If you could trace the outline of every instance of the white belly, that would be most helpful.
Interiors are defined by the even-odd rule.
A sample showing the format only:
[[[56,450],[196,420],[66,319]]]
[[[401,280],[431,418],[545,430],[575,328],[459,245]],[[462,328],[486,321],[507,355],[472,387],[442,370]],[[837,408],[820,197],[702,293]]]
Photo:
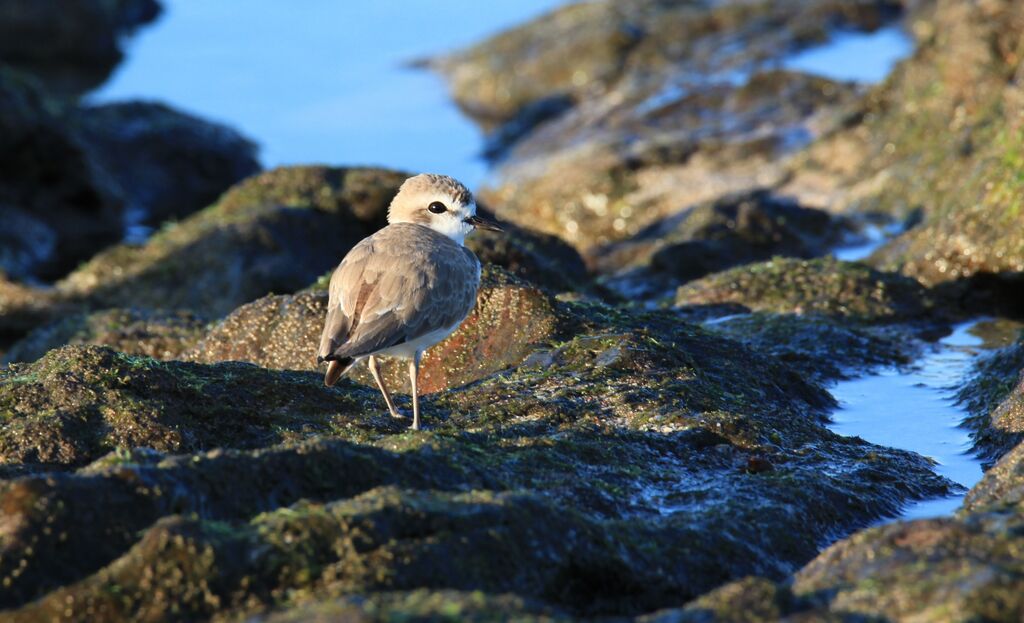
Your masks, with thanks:
[[[410,341],[373,353],[374,356],[396,357],[401,358],[412,359],[417,352],[421,352],[438,343],[443,340],[456,330],[462,321],[461,320],[450,327],[439,329],[428,333],[414,340]]]

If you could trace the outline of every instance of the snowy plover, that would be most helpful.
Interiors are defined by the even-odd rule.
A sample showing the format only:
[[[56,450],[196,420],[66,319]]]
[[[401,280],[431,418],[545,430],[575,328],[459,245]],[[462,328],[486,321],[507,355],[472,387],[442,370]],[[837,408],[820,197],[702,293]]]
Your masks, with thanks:
[[[409,359],[413,412],[413,430],[420,427],[417,385],[418,368],[423,352],[452,333],[474,307],[480,276],[480,263],[473,253],[463,246],[464,238],[476,228],[501,231],[497,225],[476,215],[476,207],[472,195],[464,185],[447,175],[422,174],[407,179],[391,202],[388,212],[388,225],[352,248],[332,275],[329,288],[329,307],[318,353],[318,362],[329,361],[324,383],[329,387],[364,357],[392,416],[400,417],[380,374],[377,357],[388,356]]]

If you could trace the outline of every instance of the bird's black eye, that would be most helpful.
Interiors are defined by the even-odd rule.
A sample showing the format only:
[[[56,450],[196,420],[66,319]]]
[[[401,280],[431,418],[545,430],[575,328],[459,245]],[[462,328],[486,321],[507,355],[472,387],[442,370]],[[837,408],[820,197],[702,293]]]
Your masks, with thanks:
[[[428,207],[428,209],[431,213],[438,214],[444,213],[447,209],[443,203],[439,202],[432,202]]]

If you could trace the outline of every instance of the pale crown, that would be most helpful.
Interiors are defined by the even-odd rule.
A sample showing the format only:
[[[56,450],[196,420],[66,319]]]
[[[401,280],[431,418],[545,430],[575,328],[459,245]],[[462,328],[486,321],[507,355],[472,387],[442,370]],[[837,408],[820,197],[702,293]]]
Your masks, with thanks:
[[[421,174],[405,180],[390,205],[388,212],[388,220],[389,224],[402,223],[413,223],[425,226],[448,237],[461,245],[468,234],[473,231],[474,226],[471,220],[476,214],[476,205],[471,193],[463,184],[448,176],[433,174]]]

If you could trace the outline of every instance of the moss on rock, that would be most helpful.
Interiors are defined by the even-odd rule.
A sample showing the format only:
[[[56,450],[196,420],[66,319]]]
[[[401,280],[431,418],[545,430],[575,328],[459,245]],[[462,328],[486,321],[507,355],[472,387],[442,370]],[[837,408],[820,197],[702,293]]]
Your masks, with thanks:
[[[331,392],[313,374],[273,373],[248,364],[230,363],[209,366],[180,362],[164,362],[122,354],[101,346],[69,346],[54,350],[34,364],[14,364],[0,371],[0,462],[50,464],[61,466],[82,465],[117,447],[146,447],[169,452],[187,452],[213,447],[250,447],[331,432],[352,422],[352,418],[362,412],[369,391]]]
[[[906,327],[892,328],[877,328],[853,325],[825,316],[814,315],[777,314],[766,312],[755,312],[721,320],[710,327],[713,331],[721,332],[744,343],[755,351],[769,353],[807,377],[823,383],[867,372],[876,367],[909,363],[920,350],[919,344],[908,335]]]
[[[405,177],[402,173],[373,169],[347,169],[320,167],[292,167],[273,170],[246,180],[225,194],[218,203],[158,233],[141,246],[119,245],[102,252],[60,282],[57,289],[66,297],[97,307],[135,307],[153,309],[187,309],[214,317],[227,314],[237,306],[269,293],[296,291],[312,282],[332,266],[344,252],[383,222],[387,205]]]
[[[957,398],[966,405],[970,415],[964,422],[971,429],[976,449],[990,462],[998,459],[1024,439],[1024,365],[1024,338],[1004,348],[977,364],[971,376],[965,380]]]
[[[205,320],[189,312],[156,311],[133,309],[112,309],[88,313],[76,313],[34,330],[11,347],[3,357],[4,362],[30,362],[39,359],[52,349],[68,344],[87,344],[108,346],[121,352],[132,355],[142,355],[162,360],[176,359],[195,344],[205,332],[206,324]]]
[[[925,289],[914,280],[897,274],[881,272],[864,265],[827,258],[806,261],[794,259],[776,258],[769,261],[736,268],[681,286],[676,293],[675,304],[680,307],[738,304],[751,310],[803,314],[814,313],[862,322],[886,322],[922,318],[931,312],[931,303]]]
[[[955,518],[945,518],[896,523],[864,531],[829,548],[795,576],[792,591],[813,605],[812,612],[893,620],[1014,621],[1024,616],[1024,593],[1019,590],[1024,567],[1022,531],[1024,524],[1019,508],[1005,507]]]
[[[489,265],[484,270],[475,308],[451,336],[426,352],[422,362],[419,380],[420,393],[430,393],[472,382],[519,364],[540,344],[547,342],[555,335],[559,325],[551,300],[536,288],[496,266]],[[317,370],[316,351],[326,314],[327,296],[326,291],[316,289],[298,295],[266,297],[237,310],[212,330],[185,358],[189,360],[207,363],[222,361],[246,361],[270,368],[300,370]],[[382,373],[392,389],[408,389],[408,373],[405,363],[384,359]],[[375,386],[368,372],[360,368],[355,376],[366,385]]]

